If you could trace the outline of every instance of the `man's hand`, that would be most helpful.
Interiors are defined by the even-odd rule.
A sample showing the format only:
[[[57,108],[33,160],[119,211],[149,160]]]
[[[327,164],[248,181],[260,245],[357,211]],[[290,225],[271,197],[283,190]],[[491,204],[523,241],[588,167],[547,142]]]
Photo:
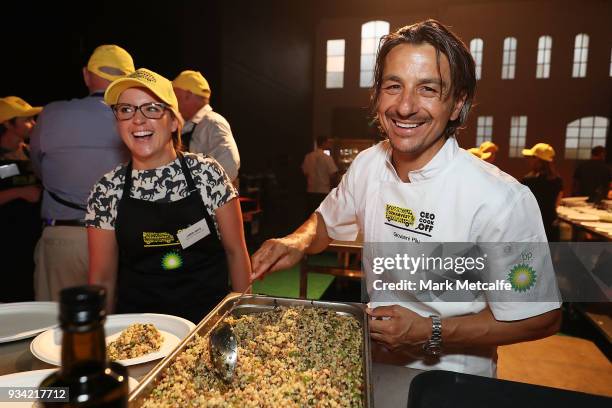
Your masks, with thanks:
[[[304,255],[304,250],[303,245],[299,245],[299,243],[289,237],[267,240],[251,257],[252,270],[251,281],[263,277],[264,274],[292,267],[300,261]]]
[[[419,345],[427,341],[431,334],[432,325],[430,319],[423,317],[408,309],[397,305],[381,306],[374,309],[366,309],[367,314],[375,318],[370,323],[370,333],[373,340],[380,343],[390,350],[394,351],[406,346],[412,346]]]
[[[256,253],[252,255],[251,259],[252,269],[251,281],[262,277],[266,273],[288,268],[293,266],[299,262],[303,257],[305,253],[313,254],[322,251],[328,246],[331,241],[327,233],[325,223],[322,217],[319,213],[313,213],[295,232],[283,238],[267,240]]]

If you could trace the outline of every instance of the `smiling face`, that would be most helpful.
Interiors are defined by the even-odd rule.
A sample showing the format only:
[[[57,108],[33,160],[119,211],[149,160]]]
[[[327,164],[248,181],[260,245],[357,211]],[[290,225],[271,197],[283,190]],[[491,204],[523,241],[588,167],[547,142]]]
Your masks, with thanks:
[[[139,109],[131,119],[117,121],[118,132],[131,153],[133,161],[133,168],[141,170],[159,167],[168,164],[176,158],[176,152],[173,146],[172,133],[178,129],[178,122],[168,109],[160,119],[149,119],[142,115]],[[160,101],[155,95],[143,88],[129,88],[120,95],[118,102],[138,106],[147,103]]]
[[[440,53],[439,68],[436,59],[436,52],[433,46],[423,42],[423,44],[402,44],[394,47],[387,55],[385,59],[380,92],[377,107],[377,113],[380,124],[392,146],[394,163],[404,163],[412,170],[421,168],[428,163],[444,144],[443,134],[449,120],[454,120],[458,118],[464,99],[456,100],[451,95],[451,78],[448,60],[444,54]]]

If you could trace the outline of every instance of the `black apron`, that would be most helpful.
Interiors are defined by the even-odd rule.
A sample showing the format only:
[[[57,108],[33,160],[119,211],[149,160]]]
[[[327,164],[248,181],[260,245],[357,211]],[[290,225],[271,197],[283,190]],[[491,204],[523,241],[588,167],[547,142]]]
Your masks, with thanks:
[[[182,154],[178,153],[181,167],[187,183],[188,196],[175,202],[154,202],[130,198],[132,183],[132,161],[127,166],[122,198],[118,204],[116,226],[116,235],[119,248],[119,268],[117,280],[117,313],[161,313],[181,316],[197,324],[228,292],[228,276],[225,252],[217,233],[211,216],[207,211]],[[201,220],[203,216],[211,233],[185,249],[180,245],[176,233]]]

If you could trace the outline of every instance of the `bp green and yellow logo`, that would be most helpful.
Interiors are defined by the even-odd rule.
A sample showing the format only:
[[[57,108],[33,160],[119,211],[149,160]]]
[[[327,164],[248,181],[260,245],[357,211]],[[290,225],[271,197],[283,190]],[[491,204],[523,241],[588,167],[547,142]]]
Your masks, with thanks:
[[[535,270],[529,266],[525,264],[518,264],[513,267],[508,275],[508,281],[511,285],[513,290],[520,292],[525,292],[532,288],[535,284],[537,275]]]
[[[179,268],[183,265],[183,260],[180,254],[174,251],[170,251],[163,256],[161,261],[161,265],[164,270],[171,270]]]

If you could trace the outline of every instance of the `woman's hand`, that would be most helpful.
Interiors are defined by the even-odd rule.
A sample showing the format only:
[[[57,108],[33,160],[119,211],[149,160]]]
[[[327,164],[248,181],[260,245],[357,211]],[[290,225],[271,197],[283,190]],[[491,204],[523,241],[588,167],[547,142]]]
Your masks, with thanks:
[[[119,251],[114,230],[107,230],[91,227],[87,227],[88,238],[89,260],[89,283],[104,286],[107,291],[107,314],[114,313],[114,298],[118,267]]]
[[[232,284],[232,289],[237,292],[242,292],[248,288],[251,271],[251,265],[245,241],[243,226],[242,215],[238,199],[234,198],[215,210],[215,214],[219,228],[220,238],[225,250]]]

